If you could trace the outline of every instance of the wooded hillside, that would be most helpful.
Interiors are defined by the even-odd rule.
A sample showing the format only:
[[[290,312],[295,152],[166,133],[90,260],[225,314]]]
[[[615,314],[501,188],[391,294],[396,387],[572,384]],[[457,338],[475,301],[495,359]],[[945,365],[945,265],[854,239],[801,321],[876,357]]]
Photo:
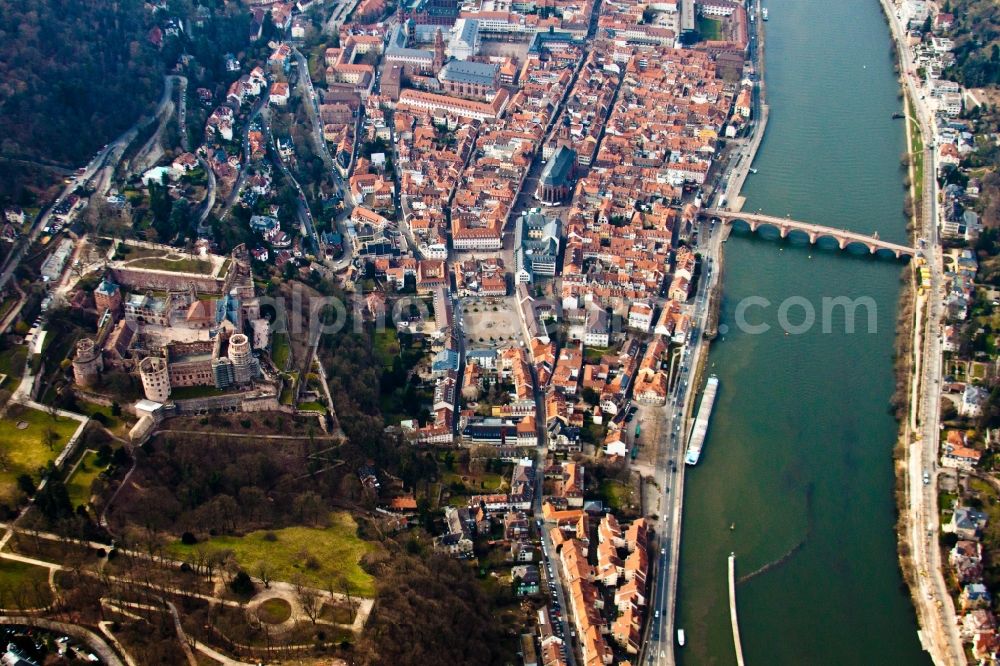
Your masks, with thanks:
[[[149,15],[141,0],[0,0],[0,157],[55,162],[74,169],[87,161],[100,147],[133,124],[142,113],[150,107],[162,92],[162,66],[158,50],[147,40]],[[24,186],[36,186],[40,174],[3,160],[0,181],[0,195],[22,199]]]

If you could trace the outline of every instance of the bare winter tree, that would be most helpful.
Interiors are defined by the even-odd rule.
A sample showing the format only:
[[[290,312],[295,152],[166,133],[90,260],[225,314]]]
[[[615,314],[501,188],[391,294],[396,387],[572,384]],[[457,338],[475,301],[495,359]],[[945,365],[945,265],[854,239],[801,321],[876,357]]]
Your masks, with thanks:
[[[260,579],[266,589],[270,588],[270,584],[272,577],[274,568],[268,560],[260,560],[254,565],[253,574]]]
[[[304,612],[315,626],[321,607],[319,591],[308,585],[302,577],[297,575],[293,580],[294,587],[296,596]]]

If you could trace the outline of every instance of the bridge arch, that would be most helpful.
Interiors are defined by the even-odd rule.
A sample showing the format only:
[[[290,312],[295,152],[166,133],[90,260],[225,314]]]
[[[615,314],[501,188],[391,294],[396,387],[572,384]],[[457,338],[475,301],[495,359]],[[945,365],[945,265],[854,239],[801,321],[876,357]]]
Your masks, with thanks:
[[[874,254],[878,246],[872,242],[848,237],[843,237],[838,241],[844,250],[860,254]]]
[[[816,238],[808,232],[802,229],[791,227],[785,227],[783,237],[790,242],[796,244],[815,244]]]
[[[903,261],[908,261],[913,257],[910,254],[902,253],[898,250],[885,247],[877,247],[873,253],[874,256],[881,258],[894,258]]]

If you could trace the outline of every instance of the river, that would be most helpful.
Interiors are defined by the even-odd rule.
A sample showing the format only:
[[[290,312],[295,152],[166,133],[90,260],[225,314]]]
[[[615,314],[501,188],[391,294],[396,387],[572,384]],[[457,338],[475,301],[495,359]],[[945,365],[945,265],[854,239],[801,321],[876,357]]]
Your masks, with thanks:
[[[918,642],[915,615],[899,571],[895,544],[892,451],[898,426],[888,410],[894,384],[892,355],[902,264],[856,252],[811,247],[802,239],[776,240],[777,232],[754,235],[736,230],[726,244],[721,321],[730,330],[713,343],[708,364],[720,379],[720,390],[702,460],[686,477],[677,626],[685,628],[688,645],[677,652],[682,665],[735,663],[728,608],[727,555],[737,553],[737,576],[745,575],[801,546],[784,562],[736,588],[745,659],[750,665],[928,664]],[[905,150],[904,124],[890,116],[901,109],[887,26],[875,0],[767,0],[771,20],[766,25],[766,69],[770,122],[755,164],[760,172],[747,180],[745,208],[865,232],[877,231],[887,240],[906,241],[900,159]],[[843,310],[836,310],[827,333],[821,326],[823,297],[871,297],[877,315],[870,333],[865,309],[859,308],[853,335],[845,332]],[[807,333],[786,335],[779,323],[779,305],[790,297],[805,298],[816,312],[817,322]],[[737,304],[747,297],[765,297],[772,306],[749,308],[746,319],[772,326],[765,334],[742,333],[736,325]],[[787,316],[793,325],[803,321],[803,307],[793,306]]]

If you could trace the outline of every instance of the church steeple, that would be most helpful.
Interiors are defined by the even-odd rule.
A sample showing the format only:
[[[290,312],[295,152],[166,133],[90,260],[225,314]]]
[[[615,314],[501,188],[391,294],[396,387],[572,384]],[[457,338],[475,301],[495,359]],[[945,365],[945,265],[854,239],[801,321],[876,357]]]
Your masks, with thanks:
[[[440,71],[445,62],[445,46],[442,32],[439,27],[435,35],[434,50],[434,56],[433,65],[435,72]]]

